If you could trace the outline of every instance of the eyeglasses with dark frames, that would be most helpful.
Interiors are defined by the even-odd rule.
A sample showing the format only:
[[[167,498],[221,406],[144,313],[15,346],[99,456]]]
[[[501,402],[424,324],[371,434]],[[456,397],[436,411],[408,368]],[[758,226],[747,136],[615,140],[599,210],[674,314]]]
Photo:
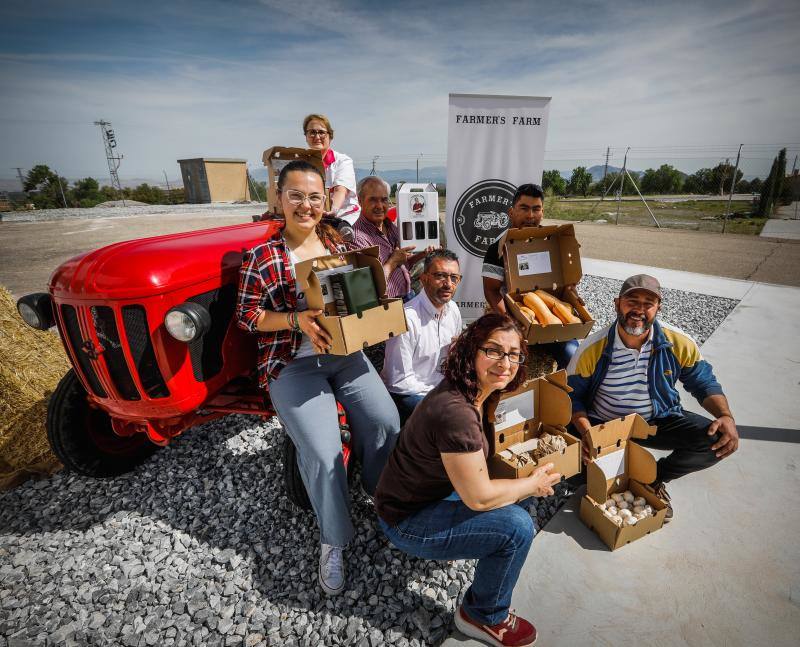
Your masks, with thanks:
[[[313,137],[317,136],[322,138],[330,134],[325,130],[310,129],[305,131],[305,135]]]
[[[438,282],[443,282],[448,279],[455,285],[459,284],[463,275],[454,273],[452,274],[441,272],[435,272],[430,275]]]
[[[502,361],[503,358],[508,357],[509,361],[514,364],[525,364],[527,357],[524,353],[516,351],[506,352],[500,350],[496,348],[488,347],[480,347],[479,349],[485,354],[487,358],[497,361]]]

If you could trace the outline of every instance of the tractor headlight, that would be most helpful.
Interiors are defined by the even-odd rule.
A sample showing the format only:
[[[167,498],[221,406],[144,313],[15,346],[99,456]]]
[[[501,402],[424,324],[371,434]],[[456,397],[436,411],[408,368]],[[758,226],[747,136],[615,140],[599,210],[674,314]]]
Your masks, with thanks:
[[[169,334],[179,341],[188,342],[197,339],[207,332],[211,324],[211,318],[207,309],[197,303],[187,302],[169,309],[165,317],[164,323]]]
[[[20,298],[17,302],[17,308],[20,315],[25,322],[30,326],[39,330],[46,330],[52,327],[55,323],[53,315],[52,299],[48,293],[34,293]]]

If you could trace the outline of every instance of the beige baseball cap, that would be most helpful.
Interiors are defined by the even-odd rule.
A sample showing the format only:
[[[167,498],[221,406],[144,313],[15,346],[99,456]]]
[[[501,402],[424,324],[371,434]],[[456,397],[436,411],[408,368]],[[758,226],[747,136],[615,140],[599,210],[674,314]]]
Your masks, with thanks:
[[[660,284],[655,277],[645,274],[639,274],[630,277],[624,281],[619,294],[619,299],[627,294],[635,290],[644,290],[650,292],[660,300],[662,299],[661,288]]]

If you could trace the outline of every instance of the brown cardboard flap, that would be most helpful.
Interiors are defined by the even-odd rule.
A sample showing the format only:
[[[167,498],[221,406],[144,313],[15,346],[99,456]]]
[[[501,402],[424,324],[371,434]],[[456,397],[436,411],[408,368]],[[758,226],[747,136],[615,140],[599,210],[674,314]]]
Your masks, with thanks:
[[[562,370],[557,372],[563,377],[550,379],[549,375],[539,385],[537,401],[540,419],[552,425],[565,426],[571,421],[571,402],[566,385],[566,372]],[[563,383],[559,383],[563,378]]]
[[[316,167],[325,178],[325,171],[321,151],[313,149],[294,147],[274,146],[264,151],[262,155],[262,162],[267,168],[267,200],[270,211],[278,214],[283,213],[277,197],[277,183],[281,165],[273,163],[279,160],[282,164],[297,160],[302,160],[310,163]],[[326,208],[329,207],[330,199],[326,192]]]
[[[538,390],[541,382],[537,379],[524,382],[518,389],[513,392],[502,394],[497,402],[487,409],[487,418],[493,425],[495,444],[495,452],[498,453],[509,446],[533,436],[529,433],[537,430],[539,421],[538,402]]]
[[[634,442],[630,442],[626,445],[628,478],[646,484],[652,483],[656,479],[657,465],[653,456],[644,448]]]
[[[630,414],[624,418],[616,419],[591,427],[585,435],[590,443],[590,454],[593,458],[608,452],[614,448],[621,448],[629,438],[646,438],[656,433],[656,427],[651,427],[639,414]]]
[[[310,309],[325,309],[319,281],[314,270],[327,269],[345,264],[352,264],[356,267],[370,267],[377,292],[381,298],[386,297],[386,281],[377,246],[370,247],[343,253],[319,257],[302,261],[295,266],[295,271],[298,289],[304,292]]]
[[[583,275],[580,262],[579,245],[576,240],[573,225],[559,225],[557,226],[535,227],[508,230],[501,239],[498,247],[503,258],[507,290],[512,295],[540,288],[556,293],[566,284],[577,284]]]

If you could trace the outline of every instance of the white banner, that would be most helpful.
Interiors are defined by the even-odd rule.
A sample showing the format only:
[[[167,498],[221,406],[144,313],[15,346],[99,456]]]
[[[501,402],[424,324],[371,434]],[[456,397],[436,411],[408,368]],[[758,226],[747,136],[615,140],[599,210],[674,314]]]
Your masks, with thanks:
[[[508,213],[516,186],[526,183],[541,183],[550,98],[510,96],[449,94],[449,111],[446,200],[446,245],[459,256],[463,278],[455,297],[464,320],[471,321],[482,315],[485,308],[481,272],[483,258],[488,246],[505,231],[509,224]]]

